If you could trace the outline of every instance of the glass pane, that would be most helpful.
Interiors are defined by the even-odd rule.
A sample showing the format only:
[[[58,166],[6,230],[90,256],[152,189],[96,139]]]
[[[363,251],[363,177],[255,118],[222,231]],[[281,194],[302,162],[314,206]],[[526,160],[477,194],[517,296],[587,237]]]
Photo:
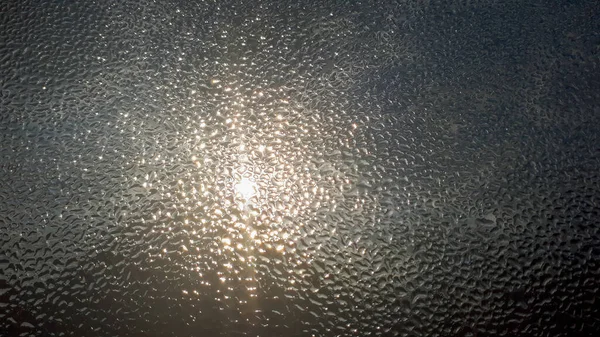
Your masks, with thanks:
[[[0,9],[0,336],[600,336],[600,111],[600,4],[595,1],[127,1],[5,1]]]

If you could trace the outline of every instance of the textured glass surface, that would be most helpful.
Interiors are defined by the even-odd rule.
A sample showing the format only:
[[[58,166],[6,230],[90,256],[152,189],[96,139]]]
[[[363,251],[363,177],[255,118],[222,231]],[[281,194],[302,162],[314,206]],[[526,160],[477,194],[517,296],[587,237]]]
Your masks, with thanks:
[[[598,1],[162,1],[8,1],[0,3],[0,336],[600,336],[600,8]]]

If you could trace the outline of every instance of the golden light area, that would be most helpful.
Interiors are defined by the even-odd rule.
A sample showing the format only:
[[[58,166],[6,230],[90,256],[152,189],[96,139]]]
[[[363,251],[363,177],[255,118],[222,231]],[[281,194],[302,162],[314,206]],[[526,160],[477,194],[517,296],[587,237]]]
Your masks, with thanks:
[[[319,211],[335,212],[338,203],[351,188],[357,169],[343,161],[341,153],[331,152],[325,153],[325,141],[341,138],[350,143],[355,125],[349,124],[341,136],[337,128],[329,128],[301,105],[292,106],[288,100],[275,98],[283,93],[255,92],[250,98],[216,81],[215,88],[223,87],[221,102],[191,125],[188,134],[179,136],[186,138],[186,163],[169,166],[179,170],[166,170],[159,174],[147,175],[142,183],[144,187],[158,191],[162,200],[169,200],[168,208],[153,214],[154,227],[153,234],[177,237],[179,249],[173,263],[197,275],[199,284],[209,287],[218,286],[224,299],[237,297],[240,301],[254,297],[261,278],[271,278],[272,268],[282,268],[291,286],[298,278],[296,268],[310,261],[308,254],[297,249],[297,241],[313,233],[305,227]],[[154,256],[171,259],[171,252],[162,250]],[[170,159],[161,157],[158,163],[169,164]],[[208,275],[215,275],[220,282],[215,284]],[[232,295],[244,288],[247,295]],[[269,98],[269,104],[258,103]],[[191,295],[195,289],[184,289]]]

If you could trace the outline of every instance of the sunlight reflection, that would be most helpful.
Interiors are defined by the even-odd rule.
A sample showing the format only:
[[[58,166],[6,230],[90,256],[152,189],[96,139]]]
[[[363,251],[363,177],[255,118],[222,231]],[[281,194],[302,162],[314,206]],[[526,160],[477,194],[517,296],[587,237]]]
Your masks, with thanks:
[[[270,270],[277,264],[282,278],[289,275],[291,285],[297,281],[291,276],[303,273],[292,269],[305,263],[311,254],[302,238],[314,234],[319,225],[314,218],[328,212],[335,212],[336,203],[348,189],[352,177],[356,176],[354,166],[339,160],[343,154],[335,152],[325,156],[322,152],[322,139],[328,136],[318,123],[305,120],[301,112],[309,109],[299,104],[292,107],[287,100],[274,100],[272,105],[247,108],[246,96],[234,86],[222,91],[224,103],[212,114],[200,120],[193,130],[189,143],[190,171],[173,177],[170,171],[144,172],[142,182],[149,191],[156,190],[175,204],[173,209],[158,209],[152,219],[159,224],[154,227],[165,235],[176,235],[172,224],[182,224],[182,229],[191,234],[189,240],[180,246],[178,253],[182,255],[182,266],[198,273],[201,286],[217,286],[218,300],[235,299],[245,303],[258,296],[262,279],[271,279]],[[166,165],[168,159],[161,152],[153,161]],[[221,88],[220,80],[213,79],[212,84],[216,89]],[[159,179],[165,178],[174,180],[167,185]],[[184,294],[192,296],[194,289],[186,289]],[[247,294],[240,293],[238,289],[247,289]],[[160,250],[161,257],[169,252]],[[320,135],[318,140],[312,140],[314,135]]]
[[[242,178],[235,186],[235,193],[239,196],[246,202],[256,195],[256,186],[255,182],[250,179],[246,178]]]

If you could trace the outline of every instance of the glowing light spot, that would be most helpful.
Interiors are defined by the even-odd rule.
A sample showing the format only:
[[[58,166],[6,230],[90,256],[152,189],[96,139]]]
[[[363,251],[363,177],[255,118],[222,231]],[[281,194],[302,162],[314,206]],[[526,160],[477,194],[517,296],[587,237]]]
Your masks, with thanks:
[[[235,193],[244,199],[247,200],[253,197],[256,193],[256,184],[251,180],[246,178],[242,178],[239,182],[239,183],[235,185]]]

